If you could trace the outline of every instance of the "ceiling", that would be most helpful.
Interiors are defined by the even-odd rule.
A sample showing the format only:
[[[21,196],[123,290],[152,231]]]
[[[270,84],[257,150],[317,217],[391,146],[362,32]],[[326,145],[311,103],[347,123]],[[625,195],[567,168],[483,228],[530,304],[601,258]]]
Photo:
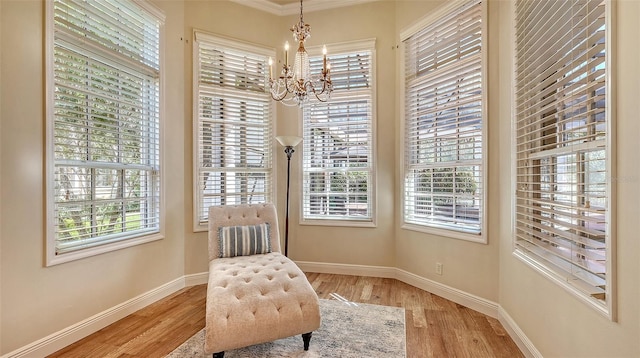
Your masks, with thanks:
[[[300,10],[300,4],[299,0],[230,0],[237,3],[277,15],[281,16],[299,14]],[[376,1],[378,0],[307,0],[303,2],[303,7],[304,13],[359,4],[369,2]]]

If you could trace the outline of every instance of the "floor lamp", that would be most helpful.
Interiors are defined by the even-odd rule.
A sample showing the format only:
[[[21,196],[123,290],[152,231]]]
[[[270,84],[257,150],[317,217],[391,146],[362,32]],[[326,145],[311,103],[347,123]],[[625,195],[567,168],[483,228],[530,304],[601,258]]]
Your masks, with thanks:
[[[294,147],[298,145],[302,141],[302,137],[292,136],[277,136],[276,138],[279,143],[284,147],[285,147],[284,151],[287,156],[287,175],[286,198],[285,221],[285,250],[284,252],[285,256],[288,256],[288,244],[289,222],[289,203],[290,181],[290,163],[292,154],[295,152]]]

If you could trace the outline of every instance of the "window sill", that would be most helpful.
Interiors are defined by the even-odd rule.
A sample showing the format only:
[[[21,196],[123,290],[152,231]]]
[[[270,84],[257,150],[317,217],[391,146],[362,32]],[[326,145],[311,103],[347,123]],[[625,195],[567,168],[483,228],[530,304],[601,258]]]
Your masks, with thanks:
[[[305,226],[322,226],[345,227],[372,228],[376,228],[377,224],[373,220],[367,221],[343,220],[328,219],[324,220],[316,219],[304,219],[300,220],[299,224]]]
[[[52,252],[48,254],[47,259],[46,266],[52,266],[65,263],[90,257],[122,249],[139,245],[146,243],[163,239],[165,237],[161,232],[124,240],[94,247],[71,252],[59,255],[56,255]]]
[[[422,225],[407,223],[405,222],[401,227],[402,229],[424,233],[435,235],[443,237],[467,241],[483,244],[487,244],[487,240],[485,235],[459,231],[445,229]]]
[[[521,250],[516,248],[513,252],[513,255],[526,265],[558,285],[564,289],[576,298],[602,315],[611,321],[616,322],[616,318],[611,309],[599,301],[589,296],[567,281],[565,277],[557,273],[529,256]],[[610,297],[607,299],[610,300],[614,298]]]

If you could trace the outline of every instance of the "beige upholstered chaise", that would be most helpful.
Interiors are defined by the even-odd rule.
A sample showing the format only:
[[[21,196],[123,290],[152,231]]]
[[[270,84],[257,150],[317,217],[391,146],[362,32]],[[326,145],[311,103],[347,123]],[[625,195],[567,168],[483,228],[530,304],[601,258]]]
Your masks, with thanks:
[[[224,351],[302,334],[304,350],[308,350],[311,332],[320,327],[320,316],[317,296],[304,274],[293,261],[280,253],[279,229],[275,207],[271,204],[216,206],[209,208],[209,275],[206,305],[205,351],[216,357],[224,357]]]

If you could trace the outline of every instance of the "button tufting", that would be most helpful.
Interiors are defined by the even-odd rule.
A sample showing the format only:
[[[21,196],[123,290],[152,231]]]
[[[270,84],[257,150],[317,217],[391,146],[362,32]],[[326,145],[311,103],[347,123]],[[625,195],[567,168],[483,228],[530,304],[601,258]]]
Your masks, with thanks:
[[[289,273],[288,275],[290,279],[292,279],[298,277],[298,275],[293,273]]]

